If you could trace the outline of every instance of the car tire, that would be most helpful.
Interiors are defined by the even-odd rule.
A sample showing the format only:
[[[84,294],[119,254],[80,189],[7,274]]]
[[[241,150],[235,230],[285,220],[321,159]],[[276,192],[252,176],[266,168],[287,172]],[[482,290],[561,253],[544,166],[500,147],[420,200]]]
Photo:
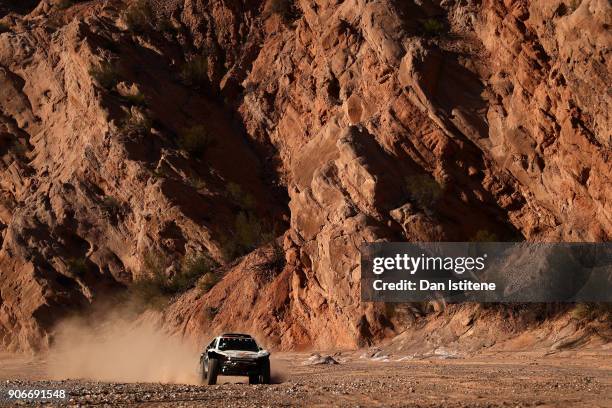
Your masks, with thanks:
[[[259,384],[259,377],[261,377],[257,374],[251,374],[247,377],[249,377],[249,383],[250,385]]]
[[[207,380],[207,375],[206,364],[205,360],[202,359],[200,362],[199,367],[199,372],[201,381],[204,382]]]
[[[210,385],[215,385],[217,381],[219,366],[218,360],[214,358],[209,358],[208,363],[207,384]]]
[[[260,377],[260,383],[263,384],[270,384],[270,364],[269,360],[266,360],[263,365]]]

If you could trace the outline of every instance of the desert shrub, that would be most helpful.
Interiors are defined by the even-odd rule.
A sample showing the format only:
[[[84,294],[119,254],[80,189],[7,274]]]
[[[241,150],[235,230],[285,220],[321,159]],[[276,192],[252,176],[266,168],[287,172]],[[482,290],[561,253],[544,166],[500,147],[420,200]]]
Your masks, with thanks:
[[[148,0],[137,0],[126,9],[123,15],[124,20],[128,29],[133,32],[143,32],[151,27],[151,22],[154,21],[154,14]]]
[[[263,233],[263,229],[259,218],[250,212],[240,211],[236,217],[235,222],[236,241],[240,249],[247,251],[255,249],[261,241],[261,237]]]
[[[144,272],[149,275],[155,277],[162,276],[169,265],[170,261],[166,255],[161,252],[154,252],[145,253],[143,257],[144,268]]]
[[[223,247],[224,257],[228,262],[251,251],[258,247],[261,243],[265,243],[272,234],[266,234],[258,217],[250,211],[239,211],[235,217],[233,227],[228,235],[224,238]]]
[[[242,188],[238,184],[233,182],[229,182],[226,187],[228,193],[233,200],[237,201],[241,199],[242,193]]]
[[[226,259],[230,260],[249,252],[262,245],[270,243],[274,238],[276,234],[276,225],[271,225],[265,222],[256,211],[256,200],[251,194],[243,190],[241,186],[233,182],[229,182],[226,186],[226,191],[229,198],[238,208],[231,233],[227,236],[223,245]]]
[[[197,254],[183,259],[182,265],[179,273],[175,274],[172,280],[172,289],[176,292],[181,292],[194,287],[201,277],[211,274],[214,276],[214,269],[219,265],[211,258],[202,254]]]
[[[271,0],[269,8],[270,13],[275,14],[280,16],[284,23],[289,23],[299,18],[299,13],[294,0]]]
[[[272,241],[274,237],[274,229],[266,226],[262,221],[260,216],[252,211],[244,210],[238,212],[234,221],[234,226],[230,236],[227,237],[224,246],[225,258],[229,260],[234,259],[259,247]]]
[[[166,305],[169,299],[162,289],[165,280],[163,274],[154,274],[141,277],[132,283],[129,289],[130,294],[135,300],[155,309],[160,309]]]
[[[150,119],[145,113],[138,110],[132,109],[127,113],[120,126],[120,130],[125,133],[146,133],[150,131],[152,124]]]
[[[209,306],[205,308],[203,313],[206,320],[211,321],[215,318],[219,311],[219,308]]]
[[[256,266],[256,270],[262,275],[267,282],[272,281],[284,268],[286,263],[285,254],[284,250],[281,244],[275,239],[273,239],[270,250],[267,255],[267,259],[262,263]]]
[[[443,35],[445,31],[445,27],[444,23],[436,19],[432,18],[428,18],[421,22],[421,26],[424,34],[431,37]]]
[[[130,289],[138,299],[151,306],[163,306],[171,296],[184,292],[196,286],[200,289],[202,285],[201,281],[205,281],[211,288],[217,281],[214,270],[218,265],[213,259],[203,254],[196,254],[184,257],[179,268],[171,275],[166,274],[166,270],[171,263],[167,257],[160,253],[149,253],[144,256],[144,265],[142,277],[133,283]]]
[[[214,272],[208,272],[201,277],[197,282],[197,287],[198,291],[202,294],[206,293],[215,286],[218,281],[218,278]]]
[[[255,200],[253,196],[249,193],[244,191],[237,183],[231,182],[227,184],[227,191],[230,197],[237,205],[243,209],[247,210],[255,208]]]
[[[161,15],[157,20],[155,24],[155,30],[161,32],[165,33],[169,33],[171,32],[175,29],[170,20],[167,16]]]
[[[178,145],[192,156],[201,156],[211,144],[211,139],[210,134],[204,125],[196,125],[182,131],[179,137]]]
[[[159,308],[167,304],[169,297],[166,289],[168,280],[165,274],[166,269],[170,263],[169,259],[161,252],[148,252],[143,257],[143,268],[141,272],[141,276],[133,282],[129,289],[133,296],[139,301],[154,308]]]
[[[482,230],[482,229],[477,231],[475,235],[470,239],[470,241],[475,242],[494,242],[498,241],[498,239],[497,235],[487,230]]]
[[[73,0],[60,0],[55,4],[58,9],[63,10],[69,8],[75,4],[75,1]]]
[[[205,188],[207,184],[205,180],[197,176],[194,176],[189,179],[189,185],[191,185],[194,189],[199,190],[203,189]]]
[[[604,321],[608,321],[612,320],[612,304],[604,303],[577,303],[574,307],[571,312],[571,317],[577,320],[584,321],[589,321],[594,320],[601,317]]]
[[[411,197],[418,205],[424,209],[430,209],[437,201],[441,197],[444,189],[439,185],[435,179],[427,175],[416,175],[406,179],[407,188]]]
[[[181,80],[185,85],[197,88],[204,86],[208,83],[208,68],[209,64],[207,56],[194,56],[193,58],[185,63],[181,69],[180,76]]]
[[[272,244],[272,254],[268,261],[266,265],[270,269],[277,271],[281,271],[285,267],[286,261],[285,256],[285,252],[281,243],[280,243],[275,239],[273,239]]]
[[[72,258],[67,261],[67,267],[71,274],[77,277],[82,277],[86,274],[88,269],[87,266],[87,262],[86,258],[80,257],[82,258]]]
[[[98,85],[106,89],[111,89],[115,87],[119,80],[119,76],[117,68],[112,63],[108,62],[102,62],[98,67],[92,67],[89,71],[89,73],[94,80],[98,83]]]
[[[145,96],[141,91],[138,91],[134,93],[128,93],[123,96],[124,99],[132,106],[140,106],[142,107],[147,105],[146,97]]]

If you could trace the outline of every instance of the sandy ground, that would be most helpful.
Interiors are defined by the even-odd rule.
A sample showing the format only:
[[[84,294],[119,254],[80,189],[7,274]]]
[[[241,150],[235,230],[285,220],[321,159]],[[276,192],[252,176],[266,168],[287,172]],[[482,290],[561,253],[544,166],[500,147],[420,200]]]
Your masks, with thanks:
[[[374,361],[363,357],[362,353],[348,353],[335,357],[342,363],[335,365],[308,365],[309,354],[293,353],[289,354],[276,354],[272,364],[278,383],[270,385],[248,385],[243,378],[219,377],[220,384],[213,386],[147,383],[110,383],[81,380],[45,381],[45,362],[12,357],[0,358],[0,384],[2,405],[15,406],[17,401],[6,401],[7,389],[65,389],[69,395],[65,401],[52,400],[51,405],[119,406],[123,405],[235,407],[273,406],[367,407],[371,406],[398,407],[402,406],[417,407],[612,407],[612,357],[611,353],[534,356],[523,354],[500,354],[462,359],[405,359],[401,361]],[[20,404],[40,405],[40,402],[25,402]]]

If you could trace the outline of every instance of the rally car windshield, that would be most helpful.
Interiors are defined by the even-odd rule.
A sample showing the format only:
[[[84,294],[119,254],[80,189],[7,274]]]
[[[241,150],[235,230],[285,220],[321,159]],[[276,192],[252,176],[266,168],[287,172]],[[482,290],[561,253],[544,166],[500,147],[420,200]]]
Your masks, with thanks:
[[[256,352],[259,350],[257,344],[253,339],[231,338],[221,338],[219,341],[219,350],[231,350],[252,351]]]

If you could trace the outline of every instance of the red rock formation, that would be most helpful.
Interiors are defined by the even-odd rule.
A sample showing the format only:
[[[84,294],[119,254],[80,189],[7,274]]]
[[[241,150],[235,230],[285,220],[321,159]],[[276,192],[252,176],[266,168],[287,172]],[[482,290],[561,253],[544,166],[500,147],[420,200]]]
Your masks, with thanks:
[[[63,10],[45,0],[29,15],[10,14],[2,19],[8,30],[0,36],[0,133],[3,140],[0,272],[0,344],[12,349],[34,349],[46,346],[55,321],[129,284],[142,272],[145,255],[160,251],[176,261],[185,254],[204,252],[226,265],[228,249],[237,238],[236,215],[247,210],[264,225],[284,227],[289,215],[289,227],[283,238],[287,266],[281,272],[264,273],[271,249],[264,247],[225,267],[224,279],[205,295],[194,288],[173,301],[162,318],[175,331],[197,337],[209,329],[259,330],[280,348],[357,347],[400,331],[384,306],[359,302],[358,250],[361,243],[379,240],[429,241],[434,240],[511,239],[586,241],[608,240],[612,231],[610,166],[610,24],[612,9],[606,0],[500,2],[432,2],[299,0],[288,13],[273,13],[270,4],[246,0],[153,2],[152,26],[136,30],[126,22],[123,1],[85,1]],[[212,141],[202,156],[181,150],[180,134],[196,126],[204,126]],[[199,87],[180,82],[185,62],[206,54],[206,82]],[[110,60],[112,83],[106,86],[99,70]],[[239,197],[254,197],[244,204],[229,186],[239,186]],[[75,274],[74,259],[83,264]]]

